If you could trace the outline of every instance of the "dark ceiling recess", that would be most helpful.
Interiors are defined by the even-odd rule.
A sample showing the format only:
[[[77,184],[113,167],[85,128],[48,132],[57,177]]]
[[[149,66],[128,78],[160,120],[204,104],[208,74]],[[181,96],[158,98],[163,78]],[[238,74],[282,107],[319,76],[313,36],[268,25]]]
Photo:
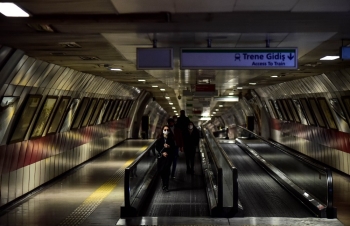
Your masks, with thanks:
[[[86,61],[93,60],[98,60],[100,59],[96,56],[78,56],[83,60],[88,60]]]
[[[62,42],[58,43],[61,47],[66,48],[81,48],[81,47],[78,43],[74,42]]]
[[[65,56],[66,54],[67,53],[59,52],[53,52],[55,53],[51,53],[51,55],[56,56]]]
[[[56,32],[54,28],[52,28],[52,26],[48,24],[42,24],[28,23],[27,25],[31,28],[39,32],[48,32],[52,33]]]

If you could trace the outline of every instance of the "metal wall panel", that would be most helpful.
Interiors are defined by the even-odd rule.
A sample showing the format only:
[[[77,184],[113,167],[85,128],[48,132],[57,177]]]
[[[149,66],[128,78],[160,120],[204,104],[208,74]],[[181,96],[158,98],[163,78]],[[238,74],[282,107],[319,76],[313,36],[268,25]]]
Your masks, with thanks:
[[[35,168],[36,163],[29,165],[29,191],[34,189],[35,187],[35,170],[36,166]]]
[[[15,198],[17,198],[24,194],[23,189],[23,168],[20,168],[16,170],[16,191]]]
[[[66,88],[73,78],[75,76],[79,73],[78,72],[72,69],[67,74],[67,75],[62,78],[64,78],[58,85],[56,89],[59,90],[66,90]]]
[[[9,173],[3,173],[1,176],[1,190],[0,188],[1,194],[1,205],[5,204],[9,201],[8,196],[9,198]]]
[[[13,49],[9,47],[5,46],[0,46],[0,71],[3,65],[5,65],[6,62],[8,57],[12,54]]]
[[[1,197],[1,205],[5,204],[15,198],[24,194],[94,156],[111,147],[117,142],[126,139],[127,123],[128,119],[108,122],[102,125],[87,127],[79,130],[60,133],[50,135],[33,140],[28,140],[33,123],[31,125],[24,141],[8,145],[0,146]],[[0,77],[7,78],[7,84],[1,85],[1,94],[11,96],[15,95],[19,97],[17,106],[21,106],[23,104],[27,94],[43,94],[42,105],[47,95],[66,96],[71,96],[72,98],[83,97],[110,99],[115,99],[118,97],[125,97],[128,99],[135,99],[140,92],[140,90],[95,76],[75,71],[72,69],[62,67],[37,60],[24,55],[19,51],[15,51],[8,62],[3,66],[0,72]],[[10,121],[10,124],[17,115],[19,107],[15,109]],[[161,119],[158,123],[166,119],[162,114]],[[7,131],[2,139],[6,141]],[[37,111],[35,117],[41,112]],[[165,112],[160,111],[160,113],[165,115]]]
[[[16,176],[17,176],[16,171],[13,171],[9,172],[9,184],[8,188],[9,186],[8,199],[9,201],[14,200],[16,197],[16,181],[17,183]]]
[[[48,67],[49,65],[50,64],[46,62],[42,62],[40,66],[38,68],[33,75],[25,85],[26,86],[34,87],[38,87],[39,86],[34,86],[43,76],[44,78],[46,74],[47,76],[47,70],[53,67]],[[19,85],[21,85],[20,83]]]
[[[28,58],[28,59],[18,72],[11,82],[9,83],[15,85],[19,85],[24,86],[29,80],[29,79],[35,72],[42,62],[43,61],[36,61],[36,60],[32,58]]]
[[[75,81],[68,86],[68,89],[73,91],[78,90],[78,86],[80,85],[84,78],[86,74],[84,73],[81,73],[77,74]]]
[[[45,183],[46,182],[45,179],[46,163],[46,159],[44,159],[40,161],[40,173],[39,182],[39,186]]]
[[[69,68],[65,68],[65,70],[61,73],[63,74],[60,74],[58,79],[52,84],[51,88],[54,89],[58,89],[58,87],[66,78],[68,76],[72,73],[74,72],[74,70]]]
[[[24,194],[28,192],[29,192],[29,183],[30,177],[29,170],[30,166],[27,166],[23,167],[23,192]]]
[[[21,68],[28,58],[22,51],[16,50],[14,54],[12,54],[11,58],[6,62],[5,66],[1,69],[0,74],[1,81],[0,85],[6,84],[10,84],[10,83],[13,78]]]

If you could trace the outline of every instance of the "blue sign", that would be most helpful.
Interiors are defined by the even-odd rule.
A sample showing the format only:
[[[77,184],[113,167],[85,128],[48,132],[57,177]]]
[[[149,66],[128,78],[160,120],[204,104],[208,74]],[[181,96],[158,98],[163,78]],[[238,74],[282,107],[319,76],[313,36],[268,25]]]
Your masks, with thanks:
[[[297,61],[298,57],[297,52],[297,48],[270,48],[248,49],[234,48],[236,49],[210,48],[186,48],[181,50],[181,56],[180,61],[181,65],[181,69],[297,69]]]

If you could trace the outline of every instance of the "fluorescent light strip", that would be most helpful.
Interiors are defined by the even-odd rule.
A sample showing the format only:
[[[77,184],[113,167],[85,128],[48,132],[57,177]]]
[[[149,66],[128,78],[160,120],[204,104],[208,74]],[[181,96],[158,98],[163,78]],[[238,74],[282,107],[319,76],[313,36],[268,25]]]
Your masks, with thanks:
[[[160,91],[165,91],[165,89],[161,88]]]
[[[159,86],[153,85],[155,86],[151,86],[155,88]]]
[[[216,101],[227,102],[238,102],[239,100],[238,96],[220,96],[218,97],[214,97],[215,102]]]
[[[326,56],[320,59],[321,60],[334,60],[339,58],[339,56]]]
[[[5,2],[7,3],[0,3],[0,13],[8,17],[28,17],[31,16],[22,9],[20,7],[13,3]]]
[[[118,68],[110,68],[110,70],[115,71],[122,71],[122,69]]]
[[[144,82],[147,80],[141,79],[140,79],[137,81]]]

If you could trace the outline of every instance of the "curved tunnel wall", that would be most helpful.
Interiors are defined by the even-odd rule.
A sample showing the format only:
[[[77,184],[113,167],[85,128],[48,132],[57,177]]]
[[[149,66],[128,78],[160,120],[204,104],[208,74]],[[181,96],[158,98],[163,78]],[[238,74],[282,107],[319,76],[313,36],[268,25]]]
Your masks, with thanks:
[[[4,205],[87,160],[106,150],[121,141],[127,138],[131,121],[130,115],[139,110],[132,106],[140,95],[140,90],[96,76],[34,59],[26,55],[21,51],[0,45],[0,96],[1,100],[0,113],[0,173],[1,177],[0,206]]]
[[[350,96],[350,71],[348,69],[292,81],[253,90],[249,100],[245,97],[230,110],[236,120],[235,124],[244,125],[244,115],[241,111],[248,112],[255,116],[255,132],[266,138],[270,138],[308,156],[326,164],[347,174],[350,174],[350,141],[349,110],[345,104],[345,99],[349,100]],[[294,106],[296,114],[301,117],[296,120],[293,116],[293,111],[287,106]],[[226,122],[232,122],[232,117],[228,118],[228,112],[222,116]],[[311,112],[309,116],[305,109],[304,105],[310,106]],[[279,110],[289,108],[290,115]],[[333,118],[333,121],[328,122],[326,118]],[[321,113],[314,113],[314,108]],[[313,118],[314,123],[311,123],[309,118]],[[248,104],[249,108],[244,104]]]
[[[170,116],[170,115],[166,113],[164,109],[155,101],[152,100],[154,99],[149,99],[144,111],[143,114],[149,116],[149,124],[148,137],[151,138],[157,138],[160,132],[162,126],[167,124],[167,120]],[[141,130],[140,130],[139,133],[141,137]]]

